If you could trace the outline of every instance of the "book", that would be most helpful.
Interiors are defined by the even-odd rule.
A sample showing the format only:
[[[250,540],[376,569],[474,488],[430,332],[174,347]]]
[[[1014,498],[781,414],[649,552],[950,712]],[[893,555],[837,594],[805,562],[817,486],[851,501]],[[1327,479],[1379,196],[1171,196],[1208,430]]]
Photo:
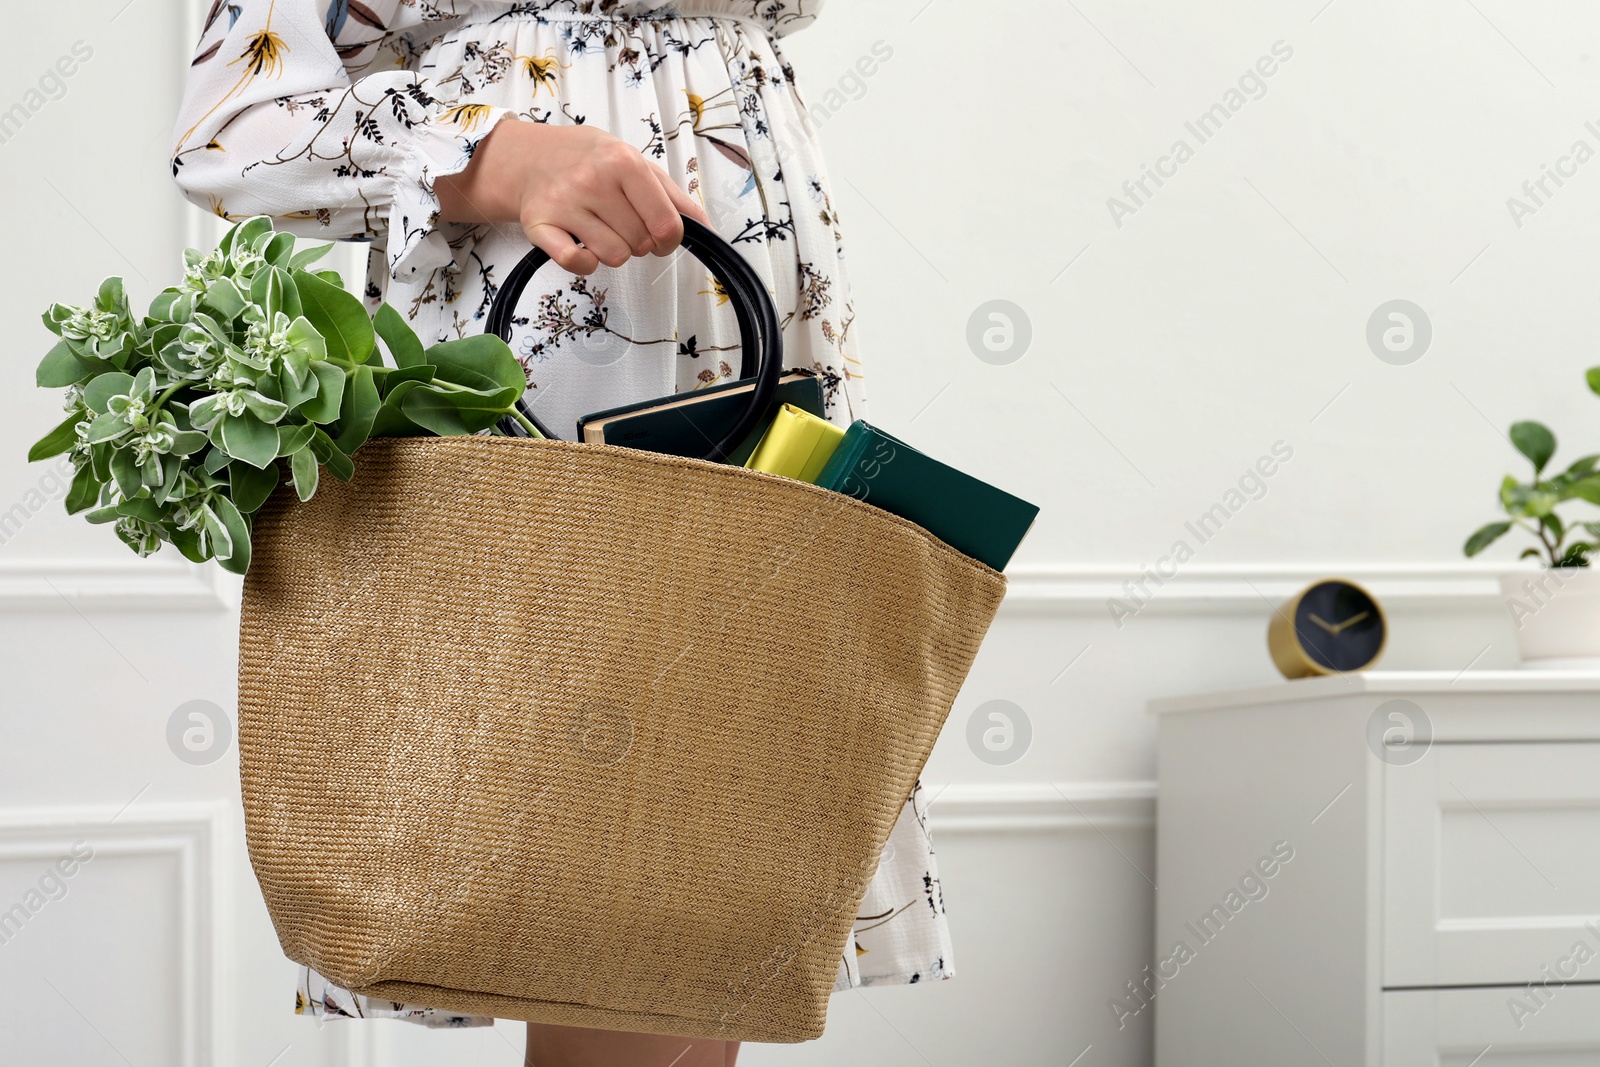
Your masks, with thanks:
[[[817,486],[842,492],[916,523],[960,552],[1002,571],[1030,528],[1039,511],[1038,507],[939,461],[860,419],[851,425],[816,479]]]
[[[781,475],[807,482],[814,482],[828,459],[844,436],[845,429],[792,404],[786,403],[780,406],[771,424],[744,465],[748,468]]]
[[[577,423],[578,439],[586,443],[602,443],[682,456],[701,457],[727,433],[747,406],[749,393],[755,388],[755,379],[744,379],[681,394],[618,406],[582,416]],[[772,422],[779,407],[787,403],[819,417],[825,414],[821,380],[813,371],[801,369],[786,372],[780,377],[771,409],[757,423],[748,438],[724,461],[737,465],[744,465]]]

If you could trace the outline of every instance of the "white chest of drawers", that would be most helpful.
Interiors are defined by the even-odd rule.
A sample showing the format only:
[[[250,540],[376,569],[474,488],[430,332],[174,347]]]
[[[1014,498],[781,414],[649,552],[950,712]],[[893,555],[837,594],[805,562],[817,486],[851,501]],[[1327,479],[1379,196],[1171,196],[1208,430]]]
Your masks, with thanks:
[[[1157,1067],[1571,1067],[1600,1064],[1600,675],[1545,672],[1375,672],[1154,701],[1160,727],[1156,961],[1119,1002],[1129,1012],[1154,1007]]]

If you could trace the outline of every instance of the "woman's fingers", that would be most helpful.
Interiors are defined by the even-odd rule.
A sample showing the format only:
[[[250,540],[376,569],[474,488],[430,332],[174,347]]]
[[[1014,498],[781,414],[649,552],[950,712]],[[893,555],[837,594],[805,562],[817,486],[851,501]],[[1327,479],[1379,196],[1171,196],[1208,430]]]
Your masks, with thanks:
[[[666,171],[659,167],[651,165],[650,170],[668,196],[673,205],[675,211],[681,215],[686,215],[707,226],[711,225],[710,219],[699,202],[688,193],[677,185]]]
[[[601,263],[614,268],[622,266],[634,255],[629,242],[614,228],[613,224],[626,228],[628,224],[625,215],[618,219],[619,212],[611,211],[604,217],[592,211],[580,210],[573,220],[571,232]]]
[[[599,259],[588,249],[579,245],[567,230],[552,223],[536,223],[525,227],[526,234],[531,243],[545,251],[560,268],[574,274],[585,275],[591,274],[599,265]]]
[[[640,220],[646,231],[647,247],[634,246],[636,254],[642,255],[650,251],[662,256],[675,249],[682,239],[682,223],[678,208],[662,184],[655,176],[667,177],[659,167],[640,158],[637,166],[629,167],[623,177],[622,188],[628,199],[630,209]]]

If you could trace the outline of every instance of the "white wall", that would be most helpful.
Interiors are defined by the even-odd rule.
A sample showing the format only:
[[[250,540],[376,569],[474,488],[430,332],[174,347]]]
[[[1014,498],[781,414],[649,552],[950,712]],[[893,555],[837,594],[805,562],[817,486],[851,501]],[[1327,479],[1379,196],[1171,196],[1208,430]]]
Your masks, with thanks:
[[[1153,726],[1142,710],[1148,697],[1273,678],[1262,635],[1270,606],[1313,577],[1334,572],[1369,581],[1393,615],[1387,666],[1460,668],[1513,663],[1512,637],[1490,579],[1515,553],[1468,567],[1458,545],[1493,513],[1498,477],[1518,466],[1502,431],[1518,417],[1549,420],[1568,460],[1600,444],[1600,403],[1581,384],[1595,346],[1600,160],[1585,165],[1519,226],[1505,202],[1581,139],[1599,151],[1600,12],[1575,0],[1530,6],[1504,0],[1396,5],[1367,0],[1123,5],[1096,0],[956,4],[953,0],[834,0],[823,21],[785,44],[814,108],[830,108],[822,132],[847,233],[874,419],[1045,508],[1011,572],[1013,591],[927,772],[961,976],[940,986],[838,995],[828,1037],[807,1046],[750,1048],[749,1064],[1148,1064],[1149,1018],[1118,1032],[1105,1003],[1144,965],[1151,947]],[[231,586],[168,561],[143,563],[51,503],[0,548],[0,652],[8,680],[0,713],[0,906],[18,898],[71,840],[93,841],[97,856],[0,956],[0,1031],[33,1061],[163,1063],[276,1064],[518,1062],[519,1032],[423,1033],[398,1025],[323,1029],[287,1015],[287,975],[241,854],[232,756],[205,768],[179,764],[163,740],[168,714],[189,698],[233,706]],[[43,472],[19,457],[56,411],[30,384],[46,338],[36,316],[49,301],[122,271],[142,300],[165,278],[197,219],[165,178],[165,142],[188,49],[187,5],[144,0],[8,10],[10,61],[0,73],[0,109],[18,100],[79,39],[95,54],[0,150],[11,242],[0,277],[0,324],[11,343],[0,445],[0,510],[29,502]],[[1364,338],[1373,309],[1397,297],[1418,303],[1433,322],[1432,348],[1410,366],[1380,362]],[[990,699],[1015,701],[1033,725],[1031,750],[1009,767],[981,763],[964,740],[968,717]],[[1007,366],[980,362],[966,342],[969,316],[995,298],[1023,308],[1034,336],[1027,354]],[[1281,440],[1294,454],[1204,546],[1184,529]],[[1206,144],[1185,129],[1279,41],[1293,53]],[[1105,603],[1184,538],[1197,550],[1178,575],[1119,628]],[[1106,204],[1180,138],[1195,154],[1117,226]],[[827,94],[880,39],[894,50],[858,91]]]

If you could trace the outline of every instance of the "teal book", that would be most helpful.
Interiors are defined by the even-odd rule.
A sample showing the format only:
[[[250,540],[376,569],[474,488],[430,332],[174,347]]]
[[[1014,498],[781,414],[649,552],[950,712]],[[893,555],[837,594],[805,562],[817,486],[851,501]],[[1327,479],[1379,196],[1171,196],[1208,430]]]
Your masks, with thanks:
[[[683,394],[620,406],[583,416],[578,422],[578,440],[587,443],[603,443],[680,456],[703,456],[733,426],[748,404],[748,396],[755,386],[755,379],[744,379]],[[820,417],[825,417],[822,382],[812,370],[793,370],[782,374],[772,403],[745,441],[724,462],[744,465],[784,404],[788,403]]]
[[[860,419],[851,425],[814,484],[844,493],[916,523],[947,544],[999,571],[1004,569],[1040,511],[1036,506],[937,460]]]

